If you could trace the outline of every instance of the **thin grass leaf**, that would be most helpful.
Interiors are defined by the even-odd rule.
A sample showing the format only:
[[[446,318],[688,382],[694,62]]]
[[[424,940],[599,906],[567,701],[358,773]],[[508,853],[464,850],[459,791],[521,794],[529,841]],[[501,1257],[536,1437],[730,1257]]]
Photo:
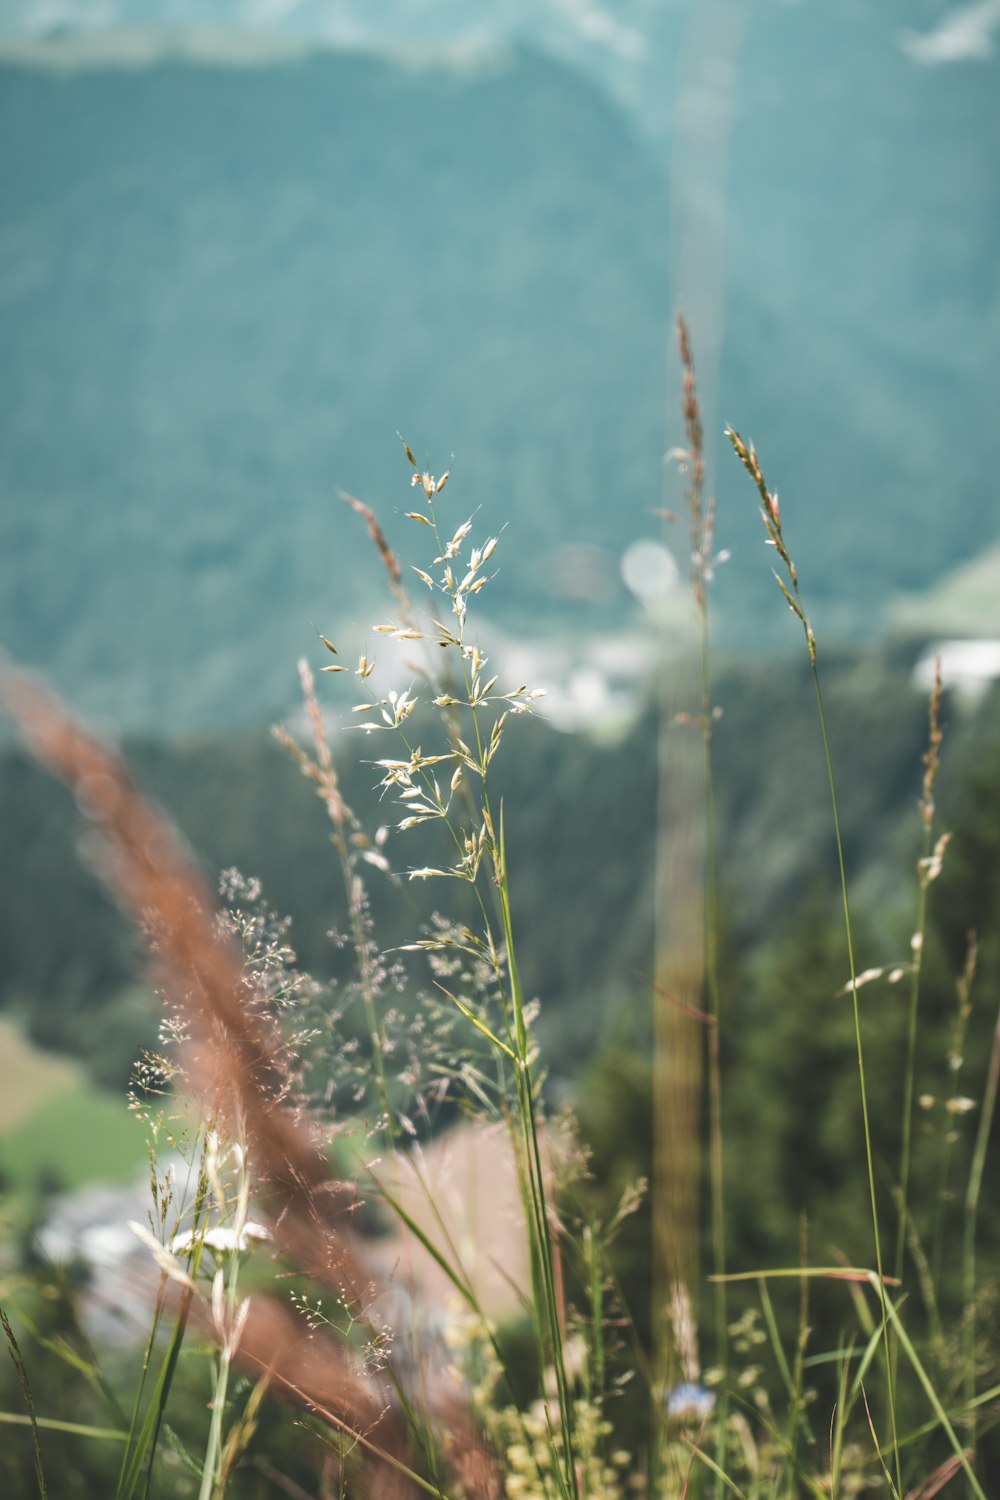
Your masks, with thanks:
[[[838,867],[844,929],[850,977],[861,1115],[864,1129],[865,1154],[885,1358],[885,1380],[893,1445],[897,1492],[902,1489],[901,1464],[898,1449],[894,1358],[889,1336],[888,1303],[875,1175],[874,1154],[858,990],[854,940],[837,786],[833,763],[815,636],[804,606],[795,567],[784,544],[777,495],[769,492],[755,450],[730,428],[727,432],[736,454],[754,480],[762,499],[764,519],[773,542],[787,569],[791,591],[779,580],[782,590],[803,627],[809,658],[828,784]]]
[[[19,1346],[6,1312],[0,1306],[0,1321],[9,1346],[9,1353],[16,1370],[28,1410],[28,1419],[32,1433],[36,1482],[42,1499],[47,1500],[47,1491],[42,1462],[39,1431],[30,1384]]]
[[[187,1472],[200,1482],[203,1476],[203,1464],[189,1452],[178,1435],[170,1425],[165,1423],[163,1429],[163,1437],[164,1443],[174,1457]]]
[[[889,1316],[900,1343],[928,1399],[940,1425],[946,1434],[956,1456],[960,1461],[972,1494],[979,1500],[988,1500],[971,1467],[964,1448],[960,1443],[934,1387],[909,1338],[894,1305],[887,1301]]]
[[[880,1444],[868,1401],[867,1394],[862,1384],[861,1392],[869,1429],[877,1458],[890,1493],[894,1500],[900,1500],[900,1496],[886,1465],[883,1450]]]
[[[686,1441],[693,1458],[706,1467],[728,1490],[738,1500],[749,1500],[745,1493],[724,1471],[717,1463],[695,1444],[694,1440],[688,1439]]]
[[[1000,1011],[998,1011],[993,1037],[982,1106],[965,1199],[963,1222],[963,1294],[964,1306],[963,1351],[965,1367],[965,1394],[970,1411],[974,1410],[975,1380],[976,1295],[977,1285],[976,1260],[976,1240],[981,1186],[1000,1082]],[[971,1438],[975,1441],[975,1420],[971,1425]]]
[[[419,1489],[438,1500],[448,1500],[439,1487],[425,1480],[411,1468],[391,1454],[349,1427],[338,1418],[335,1413],[323,1409],[320,1413],[324,1420],[348,1437],[352,1445],[356,1445],[406,1478]],[[337,1442],[319,1423],[303,1422],[303,1426],[317,1437],[323,1445],[341,1455],[341,1450]],[[305,1393],[297,1392],[295,1386],[286,1386],[292,1394],[298,1394],[305,1400]]]
[[[143,1465],[147,1465],[145,1495],[149,1493],[154,1459],[171,1387],[187,1326],[192,1295],[186,1291],[182,1295],[180,1307],[166,1355],[162,1363],[137,1437],[133,1443],[131,1434],[116,1491],[116,1500],[132,1500],[141,1477]]]
[[[877,1277],[877,1273],[865,1268],[830,1266],[823,1267],[781,1268],[770,1268],[746,1272],[730,1273],[720,1279],[712,1275],[707,1278],[710,1282],[720,1280],[735,1283],[770,1278],[798,1279],[802,1277],[815,1278],[870,1284],[873,1277]],[[898,1286],[899,1282],[891,1277],[884,1277],[886,1286]]]
[[[776,1362],[788,1395],[793,1396],[794,1386],[792,1373],[781,1342],[772,1304],[765,1281],[762,1277],[759,1281],[758,1288],[765,1319],[765,1323]]]
[[[491,1043],[516,1063],[517,1057],[514,1051],[499,1038],[495,1034],[470,1008],[443,985],[435,980],[435,985],[458,1009]]]
[[[103,1402],[111,1417],[124,1428],[128,1420],[116,1395],[94,1361],[81,1354],[70,1345],[67,1339],[61,1335],[51,1339],[44,1335],[33,1321],[23,1313],[19,1312],[20,1320],[30,1332],[38,1346],[46,1350],[80,1373]]]
[[[366,1171],[393,1212],[433,1259],[473,1312],[486,1321],[480,1305],[470,1285],[454,1268],[445,1256],[407,1210],[399,1199],[393,1195],[371,1166],[367,1166]]]
[[[882,1337],[882,1330],[880,1326],[874,1326],[864,1350],[847,1398],[845,1412],[845,1421],[849,1419],[858,1398],[862,1394],[864,1378],[881,1341]]]
[[[951,1414],[952,1421],[962,1421],[973,1411],[1000,1399],[1000,1384],[977,1396],[974,1401],[955,1410]],[[911,1445],[938,1429],[939,1424],[936,1417],[920,1425],[901,1439],[901,1446]]]
[[[87,1424],[42,1417],[0,1411],[0,1424],[19,1426],[35,1426],[40,1430],[47,1430],[105,1441],[126,1443],[128,1439],[128,1433],[124,1430],[98,1427]]]
[[[794,1461],[787,1438],[772,1422],[768,1421],[762,1412],[744,1399],[734,1397],[738,1404],[742,1405],[764,1429],[777,1450],[781,1452],[786,1459],[792,1458],[791,1468],[795,1478],[818,1500],[830,1500],[828,1491]],[[755,1500],[758,1493],[755,1489]],[[772,1496],[768,1496],[768,1500],[772,1500]]]
[[[687,1500],[689,1492],[691,1478],[694,1467],[696,1455],[700,1449],[700,1446],[708,1420],[707,1416],[702,1422],[698,1434],[693,1443],[680,1500]]]
[[[905,1500],[933,1500],[961,1469],[961,1463],[956,1456],[944,1462],[915,1489],[908,1493]],[[966,1450],[966,1456],[971,1459],[975,1454],[970,1450]]]
[[[847,1413],[846,1408],[848,1375],[853,1349],[850,1345],[847,1350],[840,1351],[841,1361],[838,1377],[837,1399],[831,1416],[830,1433],[830,1457],[831,1493],[834,1498],[839,1494],[840,1478]]]

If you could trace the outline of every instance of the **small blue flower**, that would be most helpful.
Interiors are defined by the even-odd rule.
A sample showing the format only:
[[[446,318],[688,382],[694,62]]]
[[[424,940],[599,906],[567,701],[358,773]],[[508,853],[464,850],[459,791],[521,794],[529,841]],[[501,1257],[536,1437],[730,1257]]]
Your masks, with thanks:
[[[690,1382],[686,1382],[673,1387],[666,1395],[666,1407],[668,1415],[682,1419],[687,1418],[704,1419],[710,1415],[716,1404],[716,1397],[714,1393],[702,1385]]]

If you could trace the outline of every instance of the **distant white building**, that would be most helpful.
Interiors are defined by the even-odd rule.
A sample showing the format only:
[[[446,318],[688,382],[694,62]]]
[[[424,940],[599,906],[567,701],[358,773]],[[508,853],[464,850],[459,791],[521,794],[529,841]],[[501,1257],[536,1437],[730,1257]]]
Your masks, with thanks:
[[[915,687],[924,692],[929,692],[934,685],[936,659],[940,659],[943,686],[970,700],[979,699],[994,681],[1000,679],[1000,639],[954,639],[939,642],[929,647],[915,665],[911,679]]]
[[[52,1201],[48,1218],[37,1234],[40,1251],[53,1263],[64,1264],[76,1262],[86,1269],[87,1279],[80,1299],[80,1313],[90,1336],[101,1344],[133,1343],[147,1335],[159,1273],[147,1249],[128,1226],[128,1219],[146,1220],[151,1203],[148,1167],[126,1184],[89,1183]],[[179,1156],[161,1164],[161,1171],[187,1169]]]

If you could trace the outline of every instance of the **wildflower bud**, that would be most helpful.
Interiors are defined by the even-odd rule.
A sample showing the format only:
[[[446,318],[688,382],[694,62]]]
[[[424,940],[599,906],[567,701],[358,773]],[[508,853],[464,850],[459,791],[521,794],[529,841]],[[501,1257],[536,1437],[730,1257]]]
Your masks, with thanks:
[[[716,1403],[716,1396],[704,1386],[693,1382],[686,1382],[675,1387],[667,1393],[665,1404],[669,1416],[684,1419],[706,1418],[714,1408]]]

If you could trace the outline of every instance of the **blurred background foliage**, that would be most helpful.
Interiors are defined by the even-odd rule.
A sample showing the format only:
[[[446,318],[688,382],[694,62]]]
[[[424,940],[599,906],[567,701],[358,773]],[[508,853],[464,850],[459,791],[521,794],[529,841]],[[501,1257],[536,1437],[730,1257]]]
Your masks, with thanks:
[[[931,0],[837,7],[671,3],[494,5],[485,16],[441,4],[262,6],[71,5],[23,0],[0,15],[0,281],[0,640],[108,723],[167,733],[257,720],[295,697],[291,664],[314,629],[364,631],[381,581],[362,532],[334,502],[341,487],[376,505],[393,543],[399,539],[398,429],[438,472],[452,461],[465,503],[512,530],[520,561],[499,575],[488,607],[510,632],[537,640],[614,626],[633,606],[618,577],[618,557],[634,537],[655,534],[664,485],[661,456],[678,438],[667,348],[672,307],[685,303],[699,357],[712,483],[724,419],[740,417],[796,511],[796,548],[821,632],[868,642],[898,608],[934,631],[933,610],[905,601],[998,545],[990,427],[1000,399],[996,62],[989,13],[965,23],[965,52],[948,55],[948,19]],[[787,642],[758,554],[754,509],[741,497],[726,505],[719,539],[736,557],[715,604],[724,643],[762,655]],[[963,628],[998,630],[995,555],[981,604]],[[567,545],[596,548],[597,574],[582,575]],[[729,466],[718,475],[724,502],[739,489]]]
[[[912,925],[926,709],[912,667],[939,636],[1000,638],[1000,565],[994,431],[1000,396],[1000,120],[995,8],[851,0],[833,9],[760,0],[498,3],[160,4],[155,0],[8,0],[0,19],[0,639],[124,744],[137,781],[168,809],[213,879],[229,865],[259,877],[307,969],[337,976],[343,891],[321,810],[266,724],[297,715],[294,661],[324,633],[361,648],[384,611],[382,567],[338,490],[370,501],[397,546],[407,499],[397,429],[436,471],[453,464],[448,503],[504,535],[482,629],[494,656],[552,682],[575,677],[591,710],[568,735],[542,720],[518,724],[499,765],[527,987],[539,997],[552,1100],[572,1099],[593,1157],[588,1202],[604,1209],[651,1164],[649,1030],[657,757],[656,686],[671,670],[655,656],[687,611],[683,530],[667,530],[679,566],[662,574],[668,608],[637,599],[619,564],[680,490],[663,454],[679,440],[675,367],[666,354],[673,306],[687,303],[705,405],[719,544],[733,555],[712,586],[718,657],[717,782],[731,1264],[752,1268],[786,1259],[804,1212],[816,1253],[866,1260],[851,1024],[825,784],[808,682],[769,577],[754,506],[718,452],[723,418],[732,417],[766,456],[821,637],[863,967],[905,959]],[[44,1336],[74,1333],[73,1277],[40,1263],[35,1230],[57,1190],[142,1167],[142,1136],[120,1102],[134,1059],[158,1024],[136,942],[86,871],[86,840],[71,802],[4,740],[0,749],[0,999],[4,1056],[0,1183],[5,1193],[2,1275]],[[952,1093],[979,1094],[1000,977],[1000,696],[994,684],[977,697],[948,693],[939,825],[956,833],[931,903],[919,1076],[919,1185],[942,1215],[920,1228],[949,1281],[948,1195],[961,1189],[974,1123],[943,1110]],[[875,984],[863,992],[880,1181],[897,1159],[904,989]],[[440,893],[372,874],[373,911],[385,946],[409,939]],[[341,732],[343,702],[332,697],[335,752],[347,799],[374,834],[372,745]],[[621,1230],[618,1271],[640,1331],[649,1329],[649,1221],[643,1210]],[[45,1409],[98,1419],[83,1384],[36,1342],[31,1372]],[[47,1434],[71,1495],[99,1492],[106,1451]],[[963,1072],[948,1069],[960,976],[973,930],[980,946]],[[184,1434],[200,1432],[206,1395],[192,1375],[162,1493],[185,1493]],[[307,1482],[290,1417],[271,1414],[274,1464]],[[0,1489],[32,1494],[20,1443],[0,1442]],[[996,1207],[983,1211],[983,1244],[996,1243]],[[267,1477],[247,1472],[245,1494],[272,1493]],[[5,1366],[0,1405],[20,1401]]]

